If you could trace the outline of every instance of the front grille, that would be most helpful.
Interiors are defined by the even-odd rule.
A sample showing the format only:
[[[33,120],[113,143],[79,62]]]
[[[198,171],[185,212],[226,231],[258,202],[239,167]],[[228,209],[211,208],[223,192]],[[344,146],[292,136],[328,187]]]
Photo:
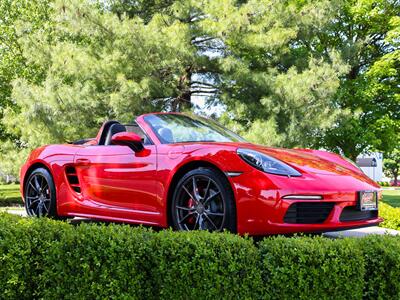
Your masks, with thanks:
[[[322,223],[326,220],[335,204],[332,202],[321,202],[317,203],[309,202],[298,202],[292,204],[288,209],[285,215],[284,220],[285,223],[304,224],[318,224]]]
[[[361,211],[355,206],[348,206],[343,209],[339,219],[341,222],[358,221],[372,219],[378,217],[378,212],[377,210],[367,211]]]

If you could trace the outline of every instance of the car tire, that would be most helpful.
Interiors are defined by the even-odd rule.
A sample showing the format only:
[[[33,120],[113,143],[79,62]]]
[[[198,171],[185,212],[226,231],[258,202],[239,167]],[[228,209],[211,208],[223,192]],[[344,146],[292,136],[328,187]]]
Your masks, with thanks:
[[[233,193],[229,182],[225,176],[218,171],[210,168],[199,168],[190,171],[181,178],[175,187],[171,204],[171,213],[172,225],[175,230],[187,231],[194,230],[222,231],[227,230],[236,233],[236,208]]]
[[[25,183],[24,190],[25,208],[28,216],[35,217],[48,217],[56,219],[65,219],[62,217],[58,216],[57,212],[56,199],[56,191],[54,183],[52,176],[48,170],[44,168],[37,168],[31,173]]]

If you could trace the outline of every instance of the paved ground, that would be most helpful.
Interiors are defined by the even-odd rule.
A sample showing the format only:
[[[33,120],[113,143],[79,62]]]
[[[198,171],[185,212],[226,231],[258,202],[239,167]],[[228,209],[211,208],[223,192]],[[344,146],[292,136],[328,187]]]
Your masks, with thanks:
[[[11,208],[5,208],[0,210],[0,212],[6,212],[12,214],[19,215],[25,217],[27,216],[25,209],[26,208],[20,207],[22,208],[17,207],[13,208],[9,207]]]
[[[396,235],[400,235],[400,231],[389,229],[384,228],[376,226],[368,227],[356,229],[340,231],[323,233],[323,236],[330,238],[336,238],[355,237],[357,238],[372,234],[383,235],[383,234]],[[15,207],[17,208],[9,208],[2,210],[12,214],[19,215],[24,217],[26,216],[26,212],[24,208]],[[91,220],[79,218],[75,218],[72,222],[74,223],[87,222],[91,222]]]
[[[386,234],[393,235],[400,235],[400,231],[395,230],[391,229],[388,229],[376,226],[371,226],[373,227],[368,227],[356,229],[340,231],[323,233],[323,236],[331,238],[337,238],[354,237],[358,238],[373,234],[382,235]]]

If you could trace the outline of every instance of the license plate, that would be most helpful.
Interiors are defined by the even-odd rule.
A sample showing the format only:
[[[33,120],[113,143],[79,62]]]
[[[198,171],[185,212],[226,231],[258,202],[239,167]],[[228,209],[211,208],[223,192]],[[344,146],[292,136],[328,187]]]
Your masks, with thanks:
[[[359,192],[359,201],[358,199],[359,204],[359,208],[361,211],[376,210],[378,209],[378,201],[377,192],[373,191],[363,191]]]

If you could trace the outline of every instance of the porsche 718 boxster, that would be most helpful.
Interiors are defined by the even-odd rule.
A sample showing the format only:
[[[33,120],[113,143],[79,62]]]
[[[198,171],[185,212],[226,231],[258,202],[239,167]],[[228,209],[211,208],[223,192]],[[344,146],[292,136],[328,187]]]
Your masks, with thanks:
[[[122,222],[164,227],[172,227],[177,230],[199,230],[220,231],[224,229],[241,234],[260,235],[327,231],[375,225],[382,221],[378,216],[378,201],[381,196],[379,186],[364,174],[354,163],[336,154],[318,150],[273,148],[250,143],[212,120],[175,113],[153,113],[139,116],[130,124],[122,124],[116,121],[108,121],[103,124],[95,138],[77,141],[73,143],[43,146],[33,151],[21,169],[21,190],[28,216],[61,218],[80,217],[106,221]]]

